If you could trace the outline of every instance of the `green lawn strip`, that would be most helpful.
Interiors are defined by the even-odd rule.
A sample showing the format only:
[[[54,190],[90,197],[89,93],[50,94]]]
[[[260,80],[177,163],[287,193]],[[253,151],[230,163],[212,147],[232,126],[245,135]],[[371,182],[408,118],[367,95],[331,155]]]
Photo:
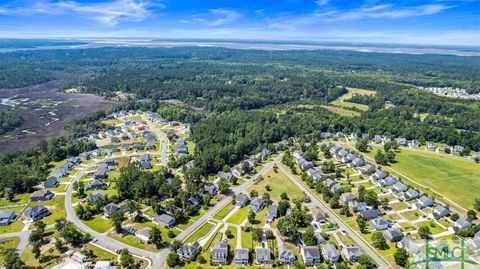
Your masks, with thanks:
[[[199,240],[206,236],[214,227],[215,225],[209,222],[206,222],[198,229],[188,237],[185,241],[187,243],[191,243]]]
[[[401,218],[396,214],[387,214],[389,215],[385,215],[385,219],[394,220],[398,220]]]
[[[256,221],[255,225],[261,227],[263,227],[264,226],[266,221],[265,221],[268,208],[266,207],[261,210],[261,211],[256,214]]]
[[[400,214],[406,218],[406,219],[410,221],[414,221],[420,218],[424,215],[419,212],[415,210],[411,210],[413,211],[408,211],[401,213]]]
[[[442,225],[447,228],[449,227],[453,227],[454,224],[450,221],[446,219],[442,219],[437,221]]]
[[[420,227],[424,225],[428,226],[430,229],[431,234],[434,235],[443,232],[448,231],[442,227],[437,223],[433,220],[427,220],[429,221],[425,221],[416,223],[417,226]]]
[[[117,258],[117,255],[108,251],[105,250],[92,244],[88,244],[84,246],[86,250],[92,250],[94,254],[95,258],[93,259],[96,261],[112,261],[116,262]]]
[[[243,230],[241,232],[241,242],[242,248],[253,249],[253,241],[251,232],[247,232]]]
[[[414,230],[416,230],[416,228],[414,226],[407,222],[402,223],[398,224],[401,226],[401,230],[404,232],[410,232]]]
[[[360,116],[360,114],[359,112],[343,108],[331,105],[321,105],[321,107],[326,109],[333,113],[338,114],[342,116],[351,117],[355,117]]]
[[[29,199],[30,193],[26,193],[22,194],[16,194],[13,200],[12,201],[6,200],[8,199],[2,198],[0,200],[0,206],[5,207],[3,206],[21,205],[27,204],[29,201]]]
[[[231,238],[228,238],[228,242],[229,248],[230,250],[234,250],[236,248],[237,236],[237,227],[233,226],[230,226],[226,229],[229,230],[231,232],[232,236]]]
[[[232,211],[235,207],[236,206],[231,203],[229,203],[226,205],[221,209],[217,212],[216,213],[214,216],[215,219],[221,220]]]
[[[240,209],[234,214],[227,219],[227,222],[234,224],[240,224],[244,221],[248,214],[249,209],[250,210],[249,206],[246,206]]]
[[[273,168],[268,171],[268,172],[263,175],[263,180],[259,182],[252,184],[248,189],[248,191],[255,190],[260,194],[267,192],[269,193],[271,199],[275,200],[279,200],[282,193],[286,192],[291,200],[296,199],[301,199],[303,196],[303,192],[282,172],[278,170],[276,174]],[[269,185],[272,191],[267,191],[265,186]]]
[[[150,251],[158,251],[154,245],[149,244],[146,242],[138,238],[134,235],[120,235],[115,232],[116,231],[112,231],[107,234],[107,235],[112,238],[118,241],[122,242],[131,246]]]
[[[5,256],[6,251],[13,249],[16,249],[17,245],[18,246],[20,239],[17,237],[10,237],[0,241],[0,264],[3,264],[5,260],[6,257]]]
[[[107,219],[99,215],[95,215],[93,219],[89,220],[82,220],[83,223],[95,231],[99,233],[103,233],[107,231],[111,228],[113,227],[112,222],[110,219]]]
[[[404,202],[398,202],[396,203],[392,203],[388,205],[394,210],[398,211],[406,209],[409,207],[409,204],[408,204]]]

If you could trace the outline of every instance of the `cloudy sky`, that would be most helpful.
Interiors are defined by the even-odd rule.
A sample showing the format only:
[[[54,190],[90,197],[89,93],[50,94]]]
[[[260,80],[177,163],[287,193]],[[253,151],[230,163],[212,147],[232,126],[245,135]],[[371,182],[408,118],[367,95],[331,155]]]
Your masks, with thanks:
[[[395,1],[371,0],[186,0],[0,0],[0,37],[143,37],[178,38],[253,39],[298,40],[319,41],[323,40],[423,44],[480,45],[480,0],[435,0],[423,1],[409,0]]]

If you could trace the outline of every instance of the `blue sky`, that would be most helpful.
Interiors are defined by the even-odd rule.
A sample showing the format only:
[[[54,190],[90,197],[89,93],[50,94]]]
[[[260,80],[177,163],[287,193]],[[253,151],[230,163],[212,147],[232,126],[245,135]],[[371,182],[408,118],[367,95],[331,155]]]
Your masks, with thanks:
[[[0,37],[148,37],[171,38],[256,39],[330,41],[347,41],[422,44],[480,45],[480,0],[433,0],[421,1],[411,0],[395,1],[373,0],[216,0],[209,1],[193,0],[0,0]]]

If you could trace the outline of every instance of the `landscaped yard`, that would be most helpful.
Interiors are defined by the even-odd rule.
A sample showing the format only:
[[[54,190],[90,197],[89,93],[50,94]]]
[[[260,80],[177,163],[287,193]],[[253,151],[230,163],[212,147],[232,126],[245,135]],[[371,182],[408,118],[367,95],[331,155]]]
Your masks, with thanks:
[[[32,206],[39,205],[43,205],[47,207],[51,213],[51,214],[42,220],[46,225],[49,225],[55,223],[55,220],[61,218],[65,218],[66,216],[65,204],[64,199],[64,195],[56,195],[53,199],[49,201],[41,202],[30,203],[30,207]],[[32,229],[33,225],[28,228]]]
[[[92,244],[87,244],[85,247],[86,250],[92,250],[95,256],[95,260],[101,260],[106,261],[104,260],[111,261],[116,261],[117,257],[117,255],[98,247]]]
[[[252,239],[252,235],[251,232],[246,232],[242,230],[241,233],[241,244],[243,248],[245,248],[252,249],[253,247]]]
[[[248,214],[249,208],[249,206],[245,206],[237,211],[237,212],[228,218],[227,221],[228,222],[235,224],[240,224],[244,221]]]
[[[123,236],[118,234],[114,231],[108,232],[108,236],[116,240],[137,248],[144,249],[150,251],[158,251],[154,245],[149,244],[146,242],[140,239],[134,235],[125,235]]]
[[[409,204],[408,204],[404,202],[396,202],[398,203],[393,203],[388,205],[394,210],[398,211],[406,209],[409,207]]]
[[[108,230],[113,227],[112,222],[112,221],[103,217],[99,215],[95,215],[93,219],[89,220],[87,220],[81,221],[96,232],[102,233],[106,232]]]
[[[433,235],[443,232],[447,231],[433,220],[428,220],[430,221],[425,221],[417,223],[416,225],[419,227],[425,225],[429,227],[432,234]]]
[[[263,180],[255,184],[251,185],[248,189],[248,191],[255,190],[260,194],[267,192],[265,186],[269,185],[272,190],[268,191],[268,192],[272,200],[280,200],[280,196],[284,191],[288,195],[291,200],[296,199],[301,199],[303,196],[303,192],[290,180],[287,177],[283,172],[279,171],[275,173],[274,169],[270,169],[268,172],[263,175]]]
[[[5,260],[5,255],[7,251],[11,249],[15,249],[18,245],[20,240],[18,237],[12,237],[1,240],[0,241],[0,264],[3,264]]]
[[[236,207],[232,203],[228,203],[228,204],[218,211],[214,216],[215,219],[221,220]]]
[[[416,220],[420,218],[424,215],[417,211],[413,210],[414,211],[407,211],[400,214],[405,217],[408,220],[412,221]]]
[[[204,224],[186,239],[186,242],[189,243],[197,241],[201,239],[207,235],[214,227],[215,226],[213,223],[207,222]]]

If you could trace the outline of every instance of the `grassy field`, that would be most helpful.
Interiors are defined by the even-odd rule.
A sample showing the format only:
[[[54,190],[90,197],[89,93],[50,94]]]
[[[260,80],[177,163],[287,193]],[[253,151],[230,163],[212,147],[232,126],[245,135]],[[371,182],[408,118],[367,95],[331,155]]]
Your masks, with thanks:
[[[214,216],[215,219],[221,220],[236,207],[232,203],[228,203],[228,204],[218,211]]]
[[[209,222],[207,222],[204,224],[187,238],[186,241],[186,243],[191,243],[201,239],[207,235],[214,227],[215,225]]]
[[[250,210],[249,206],[246,206],[240,209],[234,214],[229,218],[228,217],[227,222],[229,222],[233,224],[240,224],[244,221],[247,216],[249,210]]]
[[[97,232],[102,233],[106,232],[108,230],[113,227],[112,222],[111,220],[103,218],[103,217],[98,215],[93,218],[94,219],[81,221],[83,222],[83,223],[92,229]]]
[[[328,110],[333,113],[348,117],[355,117],[360,115],[360,113],[359,112],[343,108],[334,106],[329,106],[324,105],[320,106]]]
[[[18,237],[12,237],[1,240],[0,241],[0,264],[3,264],[5,260],[5,255],[7,251],[11,249],[15,249],[18,245],[20,240]]]
[[[112,261],[116,261],[117,257],[117,255],[98,247],[92,244],[87,244],[85,247],[86,250],[92,250],[95,256],[95,260],[103,260],[103,261],[107,260]]]
[[[116,240],[137,248],[144,249],[150,251],[158,251],[154,245],[150,244],[138,238],[134,235],[120,235],[118,234],[114,231],[113,231],[106,234],[110,237]]]
[[[291,200],[296,199],[301,199],[303,196],[303,192],[290,180],[287,177],[283,172],[279,171],[275,173],[274,169],[270,169],[268,172],[263,175],[263,180],[255,184],[255,183],[250,186],[247,191],[256,190],[260,194],[267,192],[265,186],[269,185],[272,191],[268,191],[269,195],[272,200],[280,200],[280,196],[283,192],[287,193]]]
[[[414,181],[427,187],[429,189],[418,187],[427,192],[431,189],[467,209],[472,207],[475,198],[478,198],[478,188],[480,185],[480,165],[470,161],[455,158],[430,152],[405,149],[398,153],[396,158],[397,162],[390,166],[401,174],[400,177],[404,178],[403,175],[414,180]],[[377,147],[368,154],[374,156]],[[388,166],[384,168],[395,174]],[[411,181],[405,179],[409,183],[416,185]],[[434,197],[439,195],[432,194]],[[450,187],[455,185],[455,188]]]
[[[241,244],[243,248],[246,248],[251,249],[253,244],[252,241],[252,236],[251,232],[246,232],[242,230],[241,233]]]
[[[347,100],[351,99],[354,94],[363,95],[374,95],[377,93],[374,91],[367,90],[363,89],[353,88],[348,88],[348,93],[345,94],[341,96],[335,100],[331,102],[332,105],[345,108],[355,108],[363,111],[367,111],[368,110],[368,106],[366,105],[354,103],[346,101]]]

